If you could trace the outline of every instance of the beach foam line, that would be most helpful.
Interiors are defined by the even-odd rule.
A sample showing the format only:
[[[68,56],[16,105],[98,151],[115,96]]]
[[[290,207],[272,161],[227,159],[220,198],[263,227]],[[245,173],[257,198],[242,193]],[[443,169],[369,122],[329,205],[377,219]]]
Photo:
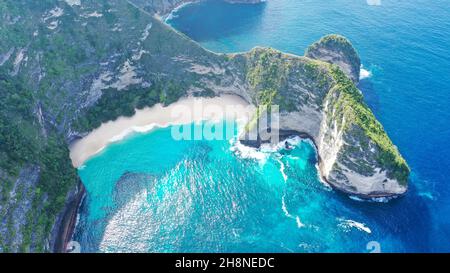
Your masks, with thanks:
[[[120,117],[116,120],[103,123],[84,137],[76,141],[70,145],[70,156],[73,166],[77,168],[82,166],[84,162],[93,156],[101,152],[107,146],[111,143],[123,140],[126,137],[134,133],[145,133],[157,128],[165,128],[175,125],[189,124],[195,122],[200,122],[210,120],[218,120],[227,118],[231,118],[243,123],[253,115],[254,109],[246,101],[239,97],[234,95],[223,95],[223,96],[211,98],[199,98],[189,97],[180,99],[179,101],[168,106],[164,106],[160,104],[142,109],[136,111],[134,115],[130,117]]]
[[[244,145],[237,139],[233,139],[234,144],[230,147],[230,151],[231,151],[237,156],[241,158],[248,159],[253,159],[259,162],[260,166],[263,166],[265,163],[270,154],[269,153],[265,153],[256,148]]]
[[[174,8],[166,15],[162,16],[162,21],[163,21],[168,24],[169,24],[169,21],[173,19],[179,17],[175,14],[179,11],[185,7],[189,5],[193,4],[197,2],[197,0],[191,0],[193,1],[182,2],[182,3],[178,5]]]

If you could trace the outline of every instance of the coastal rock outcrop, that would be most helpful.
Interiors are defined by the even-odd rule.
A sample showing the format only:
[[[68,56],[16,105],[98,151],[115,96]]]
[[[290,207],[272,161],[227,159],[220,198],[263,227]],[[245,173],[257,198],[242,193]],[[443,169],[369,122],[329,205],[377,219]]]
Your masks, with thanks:
[[[356,51],[353,47],[351,43],[344,37],[339,35],[333,34],[335,35],[328,35],[324,37],[307,48],[305,56],[314,59],[320,60],[337,65],[354,83],[359,82],[361,62],[359,56]]]
[[[323,178],[334,187],[347,193],[361,197],[384,197],[397,196],[406,192],[409,173],[409,168],[396,147],[392,143],[381,125],[364,102],[362,95],[340,69],[333,67],[331,72],[334,78],[335,84],[325,98],[322,109],[323,117],[320,128],[319,136],[316,140],[319,155],[321,159],[319,163],[320,171]]]

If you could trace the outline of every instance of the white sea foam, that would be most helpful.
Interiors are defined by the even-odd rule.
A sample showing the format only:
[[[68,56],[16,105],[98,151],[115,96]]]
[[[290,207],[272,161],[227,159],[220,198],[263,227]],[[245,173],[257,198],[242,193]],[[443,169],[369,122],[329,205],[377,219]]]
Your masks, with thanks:
[[[370,201],[375,202],[382,203],[386,203],[393,199],[397,198],[397,196],[394,196],[390,197],[375,197],[370,199]]]
[[[351,195],[347,196],[354,201],[363,202],[373,202],[382,203],[386,203],[393,199],[397,198],[397,196],[387,197],[376,197],[365,199],[363,199],[357,196]]]
[[[359,196],[349,195],[348,197],[353,200],[356,201],[360,202],[364,202],[365,200],[358,197]]]
[[[169,21],[174,19],[178,17],[179,16],[174,15],[172,11],[171,13],[166,16],[163,20],[164,22],[168,24]]]
[[[297,146],[302,141],[309,141],[296,136],[294,136],[276,144],[264,143],[258,148],[250,147],[242,144],[236,139],[232,139],[230,150],[238,156],[242,158],[253,159],[258,160],[260,164],[264,164],[270,156],[272,154],[279,151],[284,148],[285,141],[288,141],[290,145]],[[284,178],[285,174],[282,171]],[[280,160],[279,163],[283,164]],[[237,126],[240,128],[243,126]],[[286,176],[285,180],[285,182],[287,178]]]
[[[305,226],[301,221],[299,216],[296,216],[296,221],[298,229],[299,228],[305,227]]]
[[[370,228],[368,227],[363,223],[358,222],[350,219],[338,218],[338,221],[341,222],[337,225],[346,231],[348,231],[352,228],[355,228],[361,231],[363,231],[369,234],[372,232]]]
[[[156,128],[167,128],[168,126],[175,125],[174,123],[169,123],[162,125],[160,125],[156,123],[151,123],[151,124],[140,126],[134,126],[130,128],[125,130],[121,133],[110,138],[109,141],[111,143],[120,141],[124,139],[128,136],[134,133],[146,133]]]
[[[110,144],[111,143],[123,140],[126,136],[133,132],[133,129],[127,129],[123,131],[117,135],[114,136],[109,139]],[[102,147],[100,150],[103,149]]]
[[[285,193],[282,197],[282,209],[284,213],[287,217],[292,219],[296,221],[297,227],[300,228],[305,227],[305,226],[301,221],[299,216],[295,216],[289,213],[285,201]],[[288,141],[290,145],[294,145],[295,146],[299,145],[301,141],[303,141],[304,140],[297,136],[281,142],[273,147],[272,146],[272,150],[274,150],[278,151],[281,149],[283,149],[285,141]],[[285,165],[281,160],[280,158],[276,158],[280,165],[280,172],[282,175],[285,182],[287,182],[288,177],[285,171],[286,166]]]
[[[185,2],[181,4],[176,7],[168,14],[163,19],[164,22],[166,23],[171,20],[178,17],[178,16],[174,14],[176,13],[181,9],[186,6],[192,4],[194,1],[195,0],[191,1]]]
[[[360,78],[358,79],[362,80],[368,78],[370,78],[372,76],[372,72],[368,70],[366,70],[361,64],[360,73]]]
[[[294,218],[288,211],[285,203],[285,195],[283,195],[282,198],[282,209],[285,215],[289,218],[295,219]]]
[[[302,228],[305,227],[305,224],[302,223],[299,216],[295,216],[289,213],[289,212],[286,205],[285,200],[285,195],[283,195],[282,198],[282,209],[286,217],[287,217],[291,219],[295,220],[298,228]]]
[[[242,158],[248,159],[252,159],[256,160],[262,165],[264,165],[266,161],[270,154],[266,152],[264,152],[257,148],[251,147],[244,145],[239,141],[236,139],[234,139],[234,144],[230,147],[230,151],[231,151],[236,155]]]

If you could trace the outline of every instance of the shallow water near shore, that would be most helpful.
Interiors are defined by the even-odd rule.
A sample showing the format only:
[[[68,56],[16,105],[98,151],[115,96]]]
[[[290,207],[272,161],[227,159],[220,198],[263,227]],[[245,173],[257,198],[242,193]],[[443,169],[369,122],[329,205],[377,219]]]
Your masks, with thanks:
[[[185,6],[175,13],[167,22],[211,50],[218,52],[244,51],[258,45],[271,46],[284,51],[302,55],[307,46],[325,34],[339,33],[349,38],[356,48],[368,73],[359,85],[368,103],[412,168],[410,188],[406,196],[384,203],[359,202],[328,188],[318,179],[314,147],[307,141],[296,140],[296,149],[288,156],[269,149],[261,152],[246,148],[237,149],[232,141],[172,141],[170,127],[143,134],[135,134],[109,146],[101,153],[86,162],[79,172],[88,193],[81,209],[75,239],[81,243],[82,251],[196,252],[207,251],[234,252],[368,252],[371,240],[379,243],[382,252],[407,252],[450,251],[450,185],[446,181],[450,174],[450,146],[446,143],[450,136],[450,80],[450,51],[446,45],[450,44],[450,3],[446,1],[381,1],[379,6],[368,5],[368,1],[322,1],[270,0],[260,5],[239,5],[210,1]]]

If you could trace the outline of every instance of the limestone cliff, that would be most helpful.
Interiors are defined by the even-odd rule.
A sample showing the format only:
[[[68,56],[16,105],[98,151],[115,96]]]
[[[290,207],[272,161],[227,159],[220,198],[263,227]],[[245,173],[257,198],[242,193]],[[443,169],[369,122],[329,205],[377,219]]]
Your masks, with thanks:
[[[317,141],[318,151],[321,158],[320,167],[321,175],[332,185],[345,192],[364,197],[387,197],[403,194],[407,189],[407,182],[409,174],[409,168],[404,160],[368,107],[364,104],[362,94],[338,68],[334,66],[331,70],[335,83],[323,103],[323,117]]]
[[[320,60],[337,65],[353,82],[357,83],[359,81],[361,61],[358,55],[349,41],[345,38],[341,36],[337,35],[329,35],[324,37],[310,46],[307,50],[305,56],[314,59]]]
[[[271,134],[276,134],[283,131],[296,132],[311,138],[317,146],[321,176],[334,187],[347,193],[364,197],[384,197],[400,195],[406,191],[409,171],[408,166],[381,126],[363,100],[363,96],[350,79],[352,71],[340,68],[359,67],[359,58],[351,45],[344,37],[332,35],[323,38],[311,47],[320,47],[321,42],[338,39],[331,43],[337,45],[335,50],[331,47],[327,47],[327,56],[333,56],[333,60],[327,57],[325,62],[297,56],[287,55],[272,49],[255,49],[249,53],[245,54],[247,75],[246,80],[248,88],[246,93],[250,93],[256,106],[264,103],[261,97],[266,97],[267,90],[271,90],[270,103],[280,105],[279,128],[271,128]],[[255,141],[248,137],[267,132],[267,127],[262,120],[258,126],[253,126],[240,140],[249,145],[258,146],[261,140]],[[356,64],[347,60],[356,60]]]
[[[308,57],[289,55],[269,48],[257,48],[243,54],[217,54],[204,49],[196,43],[163,23],[141,8],[138,1],[114,0],[47,1],[5,0],[0,2],[0,129],[0,213],[3,220],[0,224],[0,251],[53,251],[67,211],[71,209],[79,193],[77,173],[71,166],[67,146],[71,141],[107,121],[122,115],[132,115],[135,109],[160,103],[169,104],[186,95],[213,96],[226,93],[239,95],[254,105],[280,104],[280,129],[305,133],[315,141],[319,153],[321,174],[329,183],[346,192],[368,196],[387,196],[405,192],[409,170],[405,162],[369,109],[364,103],[361,94],[341,69],[355,81],[358,77],[359,59],[348,41],[341,37],[334,42],[335,35],[324,39],[309,50]],[[176,2],[166,0],[167,7]]]

